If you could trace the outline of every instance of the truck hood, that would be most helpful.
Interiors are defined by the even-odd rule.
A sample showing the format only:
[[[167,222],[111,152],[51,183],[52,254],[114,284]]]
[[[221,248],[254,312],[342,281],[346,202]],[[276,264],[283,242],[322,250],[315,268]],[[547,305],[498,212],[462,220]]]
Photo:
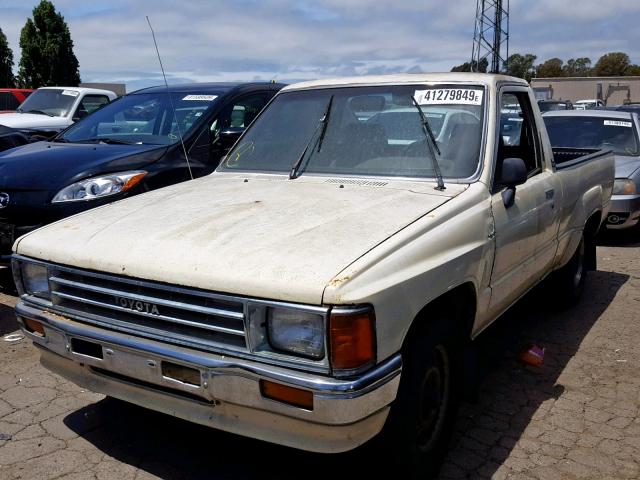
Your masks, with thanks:
[[[47,115],[23,113],[14,112],[16,113],[3,114],[0,118],[0,124],[6,126],[18,129],[36,129],[34,130],[61,129],[67,127],[72,123],[67,117],[51,117]]]
[[[78,144],[47,142],[38,142],[11,149],[0,153],[0,188],[11,190],[39,190],[56,191],[74,182],[98,173],[107,173],[137,169],[158,159],[165,152],[167,147],[155,145],[130,145]]]
[[[293,181],[283,176],[267,176],[215,173],[210,176],[144,194],[71,217],[40,229],[19,239],[14,247],[21,255],[92,270],[246,296],[316,304],[320,304],[325,286],[344,268],[395,233],[463,191],[467,185],[450,185],[445,192],[435,191],[432,183],[367,182],[384,186],[364,186],[324,177],[301,177]]]
[[[640,168],[640,157],[636,156],[615,156],[615,178],[631,178],[635,171]]]

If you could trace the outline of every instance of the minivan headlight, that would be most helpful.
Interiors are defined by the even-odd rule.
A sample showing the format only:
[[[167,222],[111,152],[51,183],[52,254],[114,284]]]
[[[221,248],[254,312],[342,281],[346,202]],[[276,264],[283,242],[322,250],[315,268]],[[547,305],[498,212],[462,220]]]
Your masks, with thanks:
[[[90,178],[70,185],[64,188],[57,193],[51,203],[57,203],[79,201],[86,201],[117,194],[126,191],[130,189],[141,181],[147,172],[143,171],[129,171]]]
[[[614,183],[613,192],[614,195],[633,195],[637,193],[637,189],[635,181],[628,179],[615,179]]]
[[[274,307],[269,307],[267,313],[268,335],[269,343],[273,349],[318,360],[324,358],[324,319],[323,315],[293,309]]]
[[[50,298],[50,294],[48,278],[48,271],[45,265],[27,262],[19,262],[22,281],[22,285],[26,294],[42,298],[48,299]]]

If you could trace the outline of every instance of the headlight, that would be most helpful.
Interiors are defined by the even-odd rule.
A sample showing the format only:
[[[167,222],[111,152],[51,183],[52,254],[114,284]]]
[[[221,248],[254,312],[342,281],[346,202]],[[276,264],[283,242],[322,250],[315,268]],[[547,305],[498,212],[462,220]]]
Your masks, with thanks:
[[[131,171],[118,173],[96,177],[85,180],[69,185],[57,193],[51,203],[71,202],[91,200],[127,191],[140,182],[147,172],[141,171]]]
[[[324,355],[324,319],[322,315],[292,309],[269,307],[267,317],[269,343],[274,349],[320,360]]]
[[[47,267],[43,265],[26,262],[20,262],[22,283],[25,293],[42,298],[50,298]]]
[[[614,183],[613,192],[614,195],[633,195],[637,193],[637,189],[635,181],[628,179],[616,179]]]

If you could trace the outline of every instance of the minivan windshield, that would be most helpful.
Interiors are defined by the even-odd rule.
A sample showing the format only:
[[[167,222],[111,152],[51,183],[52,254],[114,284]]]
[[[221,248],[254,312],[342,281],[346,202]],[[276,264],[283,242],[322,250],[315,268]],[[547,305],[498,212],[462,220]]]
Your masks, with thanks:
[[[79,94],[78,90],[52,89],[38,89],[31,94],[20,106],[17,111],[23,113],[31,113],[51,116],[56,117],[66,117],[73,106]]]
[[[285,92],[278,95],[265,111],[260,115],[219,167],[220,171],[251,171],[281,173],[290,172],[294,165],[299,164],[298,174],[310,173],[333,175],[363,175],[435,178],[434,157],[435,154],[444,178],[468,179],[478,170],[483,125],[484,87],[472,85],[392,85],[388,86],[327,88]],[[424,117],[433,132],[438,149],[434,148],[423,124]],[[416,102],[424,114],[420,114]]]
[[[599,116],[543,116],[552,147],[603,149],[610,149],[617,155],[640,156],[639,146],[632,119],[610,118]]]
[[[130,94],[106,105],[72,126],[55,140],[76,143],[91,142],[169,145],[178,142],[181,134],[186,136],[205,115],[215,102],[217,95],[209,94],[177,92],[171,93],[176,116],[173,115],[172,105],[166,92]]]

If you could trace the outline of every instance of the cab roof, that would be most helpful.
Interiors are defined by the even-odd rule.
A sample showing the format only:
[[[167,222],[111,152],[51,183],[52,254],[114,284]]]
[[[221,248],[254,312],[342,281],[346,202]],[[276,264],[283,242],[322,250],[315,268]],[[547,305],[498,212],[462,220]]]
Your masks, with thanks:
[[[446,73],[391,74],[387,75],[361,76],[333,78],[302,82],[290,85],[284,88],[283,91],[301,90],[328,87],[357,86],[374,86],[378,85],[424,83],[432,82],[445,83],[449,82],[454,83],[471,83],[487,85],[494,85],[499,82],[517,83],[528,87],[528,83],[525,80],[508,76],[496,74],[473,73],[459,72],[449,72]]]
[[[594,117],[599,118],[622,119],[628,120],[635,114],[627,111],[597,109],[590,109],[588,110],[568,110],[544,112],[542,117]]]

